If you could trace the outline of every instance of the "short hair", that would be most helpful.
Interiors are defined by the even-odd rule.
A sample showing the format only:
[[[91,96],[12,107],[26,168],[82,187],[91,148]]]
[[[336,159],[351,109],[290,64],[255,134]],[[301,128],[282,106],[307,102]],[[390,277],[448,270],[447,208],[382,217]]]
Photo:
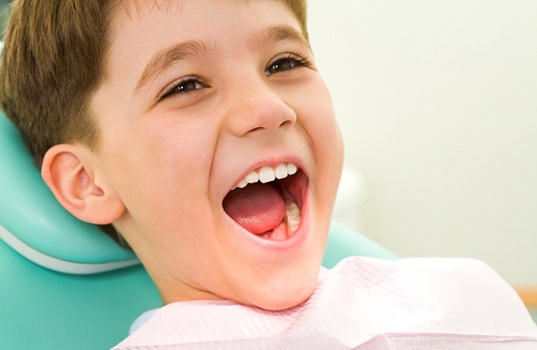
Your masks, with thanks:
[[[108,48],[107,40],[111,19],[120,0],[15,0],[12,5],[11,15],[6,28],[5,41],[0,64],[0,105],[8,117],[18,128],[35,161],[36,167],[41,167],[44,156],[48,149],[57,144],[73,142],[78,142],[93,150],[98,146],[99,136],[96,124],[89,108],[92,97],[104,77],[105,56]],[[285,3],[291,10],[299,21],[304,37],[308,39],[306,20],[306,0],[278,0]],[[101,229],[122,246],[126,246],[125,242],[112,225],[101,225]]]

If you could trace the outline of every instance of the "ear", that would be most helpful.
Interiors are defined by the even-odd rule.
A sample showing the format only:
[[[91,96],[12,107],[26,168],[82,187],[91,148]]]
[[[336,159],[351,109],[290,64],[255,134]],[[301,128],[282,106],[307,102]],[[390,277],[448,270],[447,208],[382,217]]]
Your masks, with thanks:
[[[41,170],[42,177],[57,199],[64,208],[80,220],[101,225],[112,223],[125,212],[125,206],[113,187],[104,180],[99,179],[92,163],[91,151],[84,146],[76,144],[58,144],[49,149],[45,155]]]

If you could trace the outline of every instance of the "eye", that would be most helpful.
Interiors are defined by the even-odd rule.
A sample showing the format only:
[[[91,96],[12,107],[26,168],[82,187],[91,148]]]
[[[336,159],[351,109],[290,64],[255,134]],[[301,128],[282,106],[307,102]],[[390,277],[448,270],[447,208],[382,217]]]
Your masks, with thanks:
[[[182,95],[191,93],[195,91],[203,88],[208,86],[198,77],[189,77],[181,80],[175,85],[173,85],[170,89],[165,91],[158,99],[161,100],[177,95]]]
[[[306,59],[301,58],[293,55],[289,55],[289,56],[277,59],[269,64],[264,73],[267,77],[273,74],[290,70],[294,69],[298,67],[308,67],[312,64]]]

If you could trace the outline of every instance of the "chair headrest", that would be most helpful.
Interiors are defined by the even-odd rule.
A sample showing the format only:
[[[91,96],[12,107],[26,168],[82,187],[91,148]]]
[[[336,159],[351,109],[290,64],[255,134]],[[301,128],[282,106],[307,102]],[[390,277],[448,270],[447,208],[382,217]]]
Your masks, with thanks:
[[[66,273],[79,274],[88,274],[113,270],[140,263],[133,253],[125,250],[118,245],[95,226],[78,220],[65,210],[57,201],[42,179],[39,170],[34,166],[33,159],[15,126],[4,114],[0,112],[0,238],[13,249],[28,259],[46,268]]]

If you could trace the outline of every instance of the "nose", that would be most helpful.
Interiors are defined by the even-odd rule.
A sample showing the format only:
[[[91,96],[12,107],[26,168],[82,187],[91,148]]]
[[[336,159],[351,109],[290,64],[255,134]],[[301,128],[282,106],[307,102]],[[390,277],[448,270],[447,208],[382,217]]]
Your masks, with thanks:
[[[248,84],[240,84],[243,86],[233,89],[233,93],[228,96],[228,106],[226,118],[226,123],[229,131],[236,136],[242,136],[255,133],[272,132],[278,130],[284,130],[295,124],[297,117],[295,110],[286,102],[284,93],[271,86],[261,78],[257,82]]]

